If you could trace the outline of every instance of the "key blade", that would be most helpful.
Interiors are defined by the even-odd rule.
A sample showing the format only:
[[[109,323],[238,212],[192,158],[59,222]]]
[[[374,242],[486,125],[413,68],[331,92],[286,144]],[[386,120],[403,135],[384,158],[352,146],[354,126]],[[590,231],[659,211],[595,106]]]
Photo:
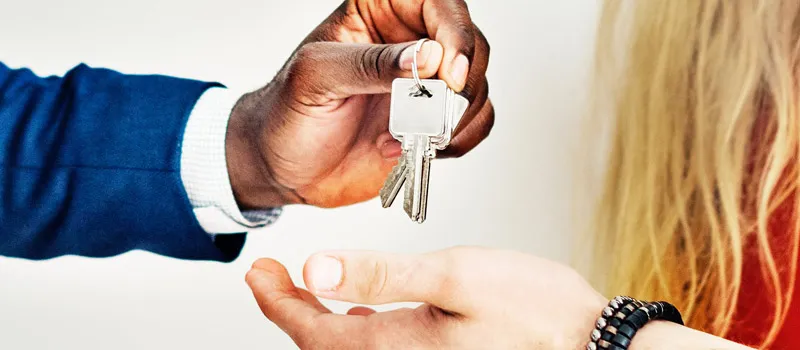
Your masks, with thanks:
[[[394,166],[382,188],[379,192],[383,208],[387,208],[391,206],[404,184],[406,180],[406,175],[407,167],[405,151],[404,151],[398,162],[398,164]]]
[[[421,190],[419,198],[420,206],[419,214],[417,220],[418,223],[422,224],[426,219],[427,210],[428,194],[429,183],[430,173],[430,168],[432,157],[431,155],[426,155],[423,159],[421,175],[419,179]]]
[[[404,209],[412,221],[419,222],[422,210],[423,202],[423,194],[427,193],[423,191],[425,159],[431,147],[430,138],[426,136],[415,135],[414,137],[409,160],[409,167],[407,171],[405,199],[404,204]]]
[[[416,171],[417,166],[413,160],[415,159],[414,154],[414,148],[409,152],[409,161],[407,165],[405,180],[404,200],[403,207],[405,211],[409,218],[415,221],[416,215],[413,209],[415,200],[414,187],[416,175]]]

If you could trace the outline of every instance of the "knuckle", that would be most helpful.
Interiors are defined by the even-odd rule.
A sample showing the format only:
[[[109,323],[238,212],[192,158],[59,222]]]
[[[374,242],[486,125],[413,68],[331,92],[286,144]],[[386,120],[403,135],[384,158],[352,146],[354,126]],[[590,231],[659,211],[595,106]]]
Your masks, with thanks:
[[[373,263],[373,265],[370,270],[370,275],[361,287],[360,294],[366,299],[372,301],[380,299],[389,282],[388,273],[389,275],[388,265],[384,259],[376,259]]]
[[[358,73],[365,78],[370,79],[377,79],[384,75],[386,67],[389,67],[392,59],[391,48],[389,45],[374,45],[369,47],[365,50],[361,50],[355,57],[355,66],[359,71]]]
[[[297,49],[295,56],[298,60],[305,61],[312,60],[325,50],[324,46],[327,45],[323,42],[313,42],[304,44]]]
[[[314,47],[315,43],[310,44],[305,44],[297,49],[287,63],[282,72],[280,80],[291,88],[295,88],[303,82],[303,77],[308,75],[312,69],[310,62],[312,62],[313,52],[317,49]]]
[[[477,38],[476,43],[480,48],[482,52],[485,52],[486,56],[490,56],[491,48],[491,46],[488,40],[483,32],[476,25],[474,29],[476,37]]]
[[[457,11],[452,14],[453,23],[456,27],[460,29],[461,33],[459,34],[469,34],[469,38],[472,38],[472,32],[473,24],[472,20],[468,11],[462,10],[461,11]]]
[[[447,13],[446,19],[449,35],[453,35],[459,41],[460,51],[468,57],[473,57],[475,47],[474,26],[466,0],[459,0],[455,1],[449,0],[433,0],[434,7],[442,13]]]
[[[456,295],[460,289],[462,274],[456,267],[457,261],[448,257],[447,251],[442,251],[425,254],[426,258],[417,260],[403,268],[403,271],[399,271],[396,280],[398,286],[402,286],[416,279],[416,284],[423,283],[428,291],[434,292],[438,294],[452,295]]]
[[[475,55],[476,49],[476,45],[473,34],[467,29],[462,29],[458,32],[463,41],[461,52],[472,61],[472,59]]]
[[[488,98],[489,88],[488,81],[485,75],[479,74],[470,74],[468,77],[467,82],[462,92],[467,98],[471,104],[476,103],[483,105]]]
[[[434,286],[438,293],[448,296],[455,296],[462,295],[461,291],[465,289],[462,285],[467,281],[465,280],[463,270],[455,269],[454,270],[440,271]]]
[[[439,290],[453,292],[459,289],[463,281],[465,274],[467,265],[466,263],[474,253],[474,248],[465,246],[457,246],[440,252],[440,260],[437,268],[434,272],[437,282]]]
[[[290,77],[301,79],[315,73],[317,65],[314,63],[320,61],[326,51],[326,43],[322,42],[313,42],[304,44],[297,49],[289,60],[284,70]]]
[[[469,58],[474,57],[476,47],[474,29],[471,19],[468,14],[458,14],[454,16],[456,34],[460,40],[462,45],[461,50],[463,54]]]

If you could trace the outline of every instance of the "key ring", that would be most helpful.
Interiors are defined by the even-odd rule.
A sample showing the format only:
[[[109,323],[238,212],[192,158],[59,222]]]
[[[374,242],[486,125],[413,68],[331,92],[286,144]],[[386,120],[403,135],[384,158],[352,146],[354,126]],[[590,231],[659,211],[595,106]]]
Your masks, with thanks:
[[[424,38],[417,41],[413,58],[412,65],[412,70],[413,78],[417,87],[419,93],[426,96],[431,97],[432,95],[421,82],[418,71],[417,55],[421,50],[422,45],[430,39]]]

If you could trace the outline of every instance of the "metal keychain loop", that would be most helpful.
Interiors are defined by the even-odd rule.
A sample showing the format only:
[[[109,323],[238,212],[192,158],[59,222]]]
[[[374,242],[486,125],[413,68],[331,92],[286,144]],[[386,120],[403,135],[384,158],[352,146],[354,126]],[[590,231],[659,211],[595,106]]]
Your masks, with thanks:
[[[412,70],[413,78],[415,82],[419,91],[426,95],[428,91],[422,83],[418,72],[418,68],[417,55],[421,50],[422,45],[430,39],[424,38],[417,41],[413,58],[412,66]]]

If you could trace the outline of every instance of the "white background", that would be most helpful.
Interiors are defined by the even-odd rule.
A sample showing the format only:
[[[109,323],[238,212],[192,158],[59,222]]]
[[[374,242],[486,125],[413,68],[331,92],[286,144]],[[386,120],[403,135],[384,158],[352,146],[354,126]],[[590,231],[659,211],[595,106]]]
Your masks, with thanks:
[[[470,0],[474,20],[483,29],[492,46],[489,80],[498,118],[492,135],[472,153],[458,160],[435,161],[432,172],[428,221],[423,225],[411,224],[399,205],[385,211],[376,200],[342,209],[289,208],[274,227],[250,235],[240,259],[230,264],[177,261],[138,251],[108,259],[66,257],[38,263],[0,257],[0,349],[293,349],[293,343],[259,313],[243,277],[253,260],[266,255],[284,262],[299,283],[303,260],[317,250],[351,248],[411,252],[423,252],[455,245],[478,245],[516,249],[566,262],[569,252],[569,237],[575,226],[575,217],[570,216],[575,158],[570,147],[577,138],[591,57],[598,2],[591,0]],[[270,1],[266,0],[73,0],[1,0],[0,5],[0,60],[13,67],[29,67],[39,74],[62,74],[80,62],[130,73],[156,73],[221,82],[237,89],[251,89],[269,81],[300,40],[340,3],[335,0]],[[345,309],[345,305],[332,304],[337,312]]]

